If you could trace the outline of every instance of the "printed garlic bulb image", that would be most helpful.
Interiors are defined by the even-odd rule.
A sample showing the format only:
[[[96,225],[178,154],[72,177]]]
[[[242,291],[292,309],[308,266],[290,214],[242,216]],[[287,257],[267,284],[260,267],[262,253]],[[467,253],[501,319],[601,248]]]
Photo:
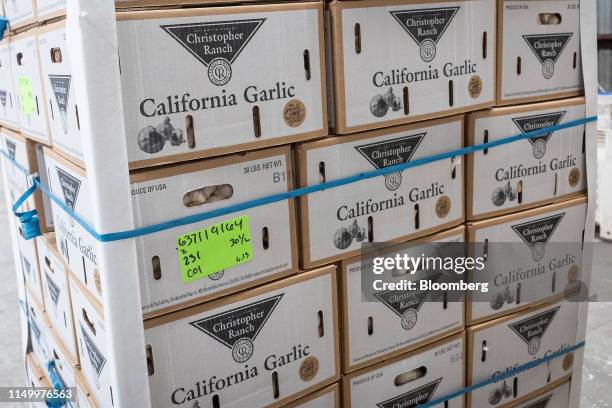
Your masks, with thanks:
[[[505,188],[505,193],[509,201],[513,201],[516,199],[517,195],[517,190],[511,186],[509,180]]]
[[[370,109],[372,114],[377,117],[383,117],[388,112],[389,106],[382,95],[378,94],[371,100],[370,105]]]
[[[497,292],[491,297],[490,302],[490,306],[493,310],[497,310],[501,308],[504,304],[505,302],[505,298],[503,293]]]
[[[184,131],[181,129],[174,129],[171,134],[170,137],[170,142],[172,146],[178,146],[184,143],[185,143]]]
[[[504,204],[506,200],[506,194],[504,190],[504,189],[497,187],[493,192],[491,198],[492,201],[495,206],[500,206]]]
[[[165,138],[166,141],[171,140],[172,136],[172,134],[175,128],[173,126],[170,122],[170,119],[167,115],[163,120],[161,124],[160,124],[156,127],[156,131],[160,134]]]
[[[390,86],[389,88],[383,97],[388,106],[394,111],[397,111],[401,109],[401,102],[400,98],[394,95],[392,86],[391,88]]]
[[[334,236],[334,243],[335,247],[341,250],[348,248],[352,244],[353,238],[349,231],[346,228],[342,227],[337,230]]]
[[[155,128],[151,126],[147,126],[140,131],[137,140],[140,149],[147,153],[152,154],[160,152],[163,148],[165,144],[166,140]]]

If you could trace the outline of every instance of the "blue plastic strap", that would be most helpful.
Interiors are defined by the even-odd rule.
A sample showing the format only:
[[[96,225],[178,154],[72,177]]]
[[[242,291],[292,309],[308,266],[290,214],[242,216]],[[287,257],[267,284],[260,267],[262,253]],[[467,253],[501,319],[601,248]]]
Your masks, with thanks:
[[[41,233],[39,220],[36,209],[23,212],[18,211],[19,209],[30,196],[37,190],[37,186],[39,181],[38,177],[36,177],[33,184],[24,192],[12,206],[12,210],[14,214],[18,219],[21,224],[21,231],[23,236],[27,241],[42,234]]]
[[[55,361],[49,360],[47,363],[47,370],[48,376],[52,386],[55,390],[60,391],[65,390],[66,388],[58,374],[55,365]],[[55,398],[46,398],[46,403],[47,407],[52,408],[60,408],[66,406],[66,399],[57,397]]]
[[[435,399],[424,404],[418,405],[418,408],[429,408],[469,393],[486,386],[509,378],[519,374],[522,372],[543,364],[554,359],[579,349],[585,346],[585,341],[582,341],[570,347],[551,354],[547,356],[517,367],[504,373],[497,375],[495,375],[488,379]]]
[[[4,35],[5,32],[8,27],[8,20],[6,17],[2,16],[0,16],[0,41],[3,39]]]
[[[38,180],[34,183],[52,200],[99,242],[108,242],[122,240],[147,235],[181,226],[190,224],[268,204],[311,194],[325,190],[388,174],[397,172],[438,161],[465,155],[479,151],[492,148],[525,139],[539,137],[560,130],[586,124],[597,120],[597,116],[592,116],[571,121],[565,123],[507,137],[495,141],[469,146],[451,151],[417,159],[387,167],[357,174],[323,183],[276,194],[221,208],[131,230],[100,234]]]

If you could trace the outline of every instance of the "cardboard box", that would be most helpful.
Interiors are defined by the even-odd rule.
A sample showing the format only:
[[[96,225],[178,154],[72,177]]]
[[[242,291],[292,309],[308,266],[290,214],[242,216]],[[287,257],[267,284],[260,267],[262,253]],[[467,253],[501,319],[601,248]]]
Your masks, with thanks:
[[[370,242],[401,242],[458,225],[463,221],[463,169],[461,157],[439,161],[379,177],[372,178],[300,197],[299,204],[301,226],[301,264],[307,268],[358,255],[363,244]],[[463,144],[463,116],[456,116],[422,123],[333,138],[299,145],[297,149],[299,161],[299,185],[303,187],[330,181],[461,148]]]
[[[35,0],[2,0],[4,15],[9,21],[11,31],[22,29],[36,23],[35,4]]]
[[[340,392],[338,384],[334,384],[317,391],[316,391],[292,403],[286,405],[287,408],[340,408]]]
[[[42,367],[46,366],[47,357],[49,348],[49,337],[50,335],[48,319],[38,303],[32,300],[31,291],[27,290],[27,311],[30,337],[30,341],[29,341],[32,353],[36,360],[38,365]]]
[[[570,408],[569,401],[570,395],[571,383],[568,379],[568,381],[556,387],[547,390],[539,395],[528,400],[529,401],[510,406],[513,408]]]
[[[117,27],[128,154],[131,169],[311,139],[327,134],[322,2],[299,3],[127,12],[117,13]]]
[[[51,384],[47,378],[43,370],[36,361],[35,357],[28,353],[25,357],[25,370],[27,385],[36,388],[47,387],[51,387]],[[31,408],[47,408],[48,406],[46,402],[40,401],[35,402],[31,402]]]
[[[580,17],[579,0],[562,0],[558,1],[544,0],[498,0],[498,38],[497,85],[497,105],[515,104],[533,101],[555,99],[571,96],[580,95],[584,92],[582,73],[580,42]]]
[[[14,86],[18,99],[20,131],[29,138],[50,146],[51,140],[48,125],[46,97],[44,91],[36,36],[37,30],[33,29],[12,37],[9,43]]]
[[[78,363],[78,354],[76,342],[74,319],[72,309],[68,278],[68,267],[64,262],[56,248],[55,235],[51,233],[37,237],[38,261],[40,268],[44,299],[47,315],[55,332],[59,338],[62,345],[70,359]]]
[[[424,279],[443,281],[444,277],[438,272],[432,270],[420,272],[413,275],[397,275],[392,271],[388,270],[379,275],[373,275],[373,257],[393,257],[406,254],[414,257],[446,254],[443,246],[451,245],[451,254],[456,248],[464,252],[465,228],[461,226],[454,229],[413,241],[342,261],[340,265],[343,335],[343,370],[350,371],[422,346],[464,329],[464,302],[455,300],[445,303],[442,296],[434,297],[432,292],[417,289],[413,291],[389,290],[376,291],[372,288],[365,289],[363,285],[370,285],[366,274],[372,276],[372,281],[380,279],[384,282],[398,282],[402,280],[418,281]]]
[[[145,335],[152,406],[160,407],[171,403],[207,406],[238,406],[277,407],[337,380],[340,372],[335,268],[331,266],[319,270],[308,272],[248,291],[168,315],[145,321]]]
[[[548,133],[544,135],[476,152],[467,156],[467,198],[466,219],[475,220],[517,211],[567,199],[583,194],[586,189],[585,142],[585,126],[583,125]],[[513,107],[495,108],[469,114],[467,118],[467,145],[474,145],[490,142],[521,133],[558,125],[585,118],[585,98],[574,99]]]
[[[579,302],[565,299],[560,302],[546,305],[540,308],[528,310],[488,322],[468,329],[468,386],[480,382],[556,352],[569,348],[576,344],[576,330]],[[527,400],[537,394],[543,388],[561,384],[571,376],[574,353],[569,353],[522,372],[511,378],[482,387],[467,395],[467,408],[478,408],[488,406],[506,407],[511,403]]]
[[[15,260],[16,265],[21,267],[25,281],[26,292],[29,292],[28,300],[34,302],[41,311],[45,311],[45,306],[42,285],[42,281],[38,261],[38,257],[36,243],[35,239],[26,240],[19,234],[17,234],[18,247],[19,251],[19,258]]]
[[[90,390],[93,398],[99,406],[106,407],[113,406],[112,390],[109,369],[113,362],[108,360],[107,346],[108,334],[105,328],[103,306],[73,274],[69,272],[69,279],[73,314],[75,318],[76,333],[80,363],[80,368]]]
[[[468,272],[468,279],[473,282],[488,282],[488,293],[477,293],[471,292],[467,294],[466,320],[468,325],[512,313],[530,306],[563,296],[579,287],[581,274],[583,237],[586,220],[587,206],[586,196],[573,200],[484,221],[468,224],[468,242],[474,242],[473,250],[476,256],[485,258],[485,270]]]
[[[0,126],[4,127],[8,127],[15,130],[19,130],[19,114],[17,98],[14,87],[12,70],[11,65],[13,61],[10,54],[9,39],[6,38],[0,42]]]
[[[394,358],[343,377],[343,406],[347,408],[368,407],[374,406],[383,408],[402,407],[415,407],[464,388],[464,333],[446,338],[428,346]],[[462,408],[465,399],[461,396],[448,401],[444,406],[450,408]]]
[[[85,168],[84,156],[82,149],[82,137],[80,133],[80,122],[78,106],[76,99],[76,82],[72,80],[72,69],[70,61],[70,51],[67,46],[66,39],[65,19],[40,28],[38,32],[38,46],[41,59],[42,76],[49,107],[49,128],[54,149],[80,166]]]
[[[474,110],[493,105],[495,98],[495,2],[486,0],[462,1],[369,0],[331,2],[330,8],[333,63],[333,90],[335,102],[335,131],[342,134],[410,122]]]
[[[295,213],[293,200],[287,200],[249,209],[244,211],[143,236],[136,238],[141,281],[143,312],[146,318],[227,294],[294,272],[297,268],[297,247],[295,235]],[[143,227],[224,207],[292,189],[293,179],[290,147],[279,147],[242,154],[205,160],[162,168],[136,172],[131,175],[133,204],[136,227]],[[180,257],[177,248],[177,237],[242,216],[247,216],[253,254],[249,261],[218,271],[195,280],[185,280],[179,264]],[[63,211],[57,210],[57,241],[73,272],[85,283],[92,280],[99,285],[99,277],[90,278],[96,274],[96,250],[98,243]],[[66,201],[85,220],[92,220],[88,182],[84,171],[46,148],[51,190]],[[93,293],[101,293],[97,286],[88,285]],[[208,195],[211,187],[217,194]]]
[[[26,138],[21,134],[2,127],[0,131],[1,144],[0,148],[7,152],[9,155],[21,168],[17,167],[14,163],[9,161],[3,155],[2,158],[5,174],[7,175],[8,187],[11,200],[11,204],[16,202],[19,197],[30,187],[31,183],[27,175],[37,174],[43,183],[47,182],[47,175],[44,169],[44,159],[41,145]],[[53,230],[53,218],[51,212],[51,205],[49,199],[38,190],[22,205],[22,211],[26,211],[36,209],[39,221],[41,231],[46,232]],[[15,217],[14,222],[18,222]],[[27,172],[26,176],[23,170]]]
[[[36,0],[36,12],[38,21],[43,21],[53,19],[65,15],[66,9],[67,0]]]
[[[53,361],[58,375],[62,383],[66,387],[75,387],[76,385],[75,372],[78,366],[77,362],[68,353],[57,333],[52,326],[49,331],[46,354],[47,361]]]
[[[76,388],[76,406],[79,408],[100,408],[100,407],[93,397],[89,387],[87,383],[81,370],[80,369],[75,372]]]

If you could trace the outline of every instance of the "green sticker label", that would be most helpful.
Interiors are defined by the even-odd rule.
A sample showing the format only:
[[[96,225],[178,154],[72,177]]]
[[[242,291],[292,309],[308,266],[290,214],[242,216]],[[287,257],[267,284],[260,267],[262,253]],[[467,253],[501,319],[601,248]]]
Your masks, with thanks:
[[[22,112],[27,115],[33,115],[36,111],[35,101],[34,94],[32,88],[32,80],[28,77],[19,77],[18,82],[20,106]]]
[[[253,258],[248,216],[244,215],[237,218],[232,219],[177,237],[177,247],[182,278],[185,283],[192,282],[236,265],[246,263]]]

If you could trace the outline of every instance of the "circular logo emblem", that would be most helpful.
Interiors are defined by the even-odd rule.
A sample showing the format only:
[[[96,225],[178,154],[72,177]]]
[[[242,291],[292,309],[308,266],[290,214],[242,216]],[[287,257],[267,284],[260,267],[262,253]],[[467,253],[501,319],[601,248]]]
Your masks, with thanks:
[[[569,353],[565,355],[562,362],[562,368],[567,371],[568,370],[573,366],[574,356],[573,358],[573,353]]]
[[[212,280],[217,280],[223,277],[224,274],[224,270],[222,270],[217,272],[216,272],[209,275],[207,276]]]
[[[569,268],[568,275],[568,280],[570,283],[573,282],[577,281],[579,273],[579,268],[577,265],[573,265]]]
[[[302,381],[309,381],[316,377],[319,369],[319,362],[317,358],[313,356],[309,356],[303,360],[299,367],[299,375]]]
[[[546,143],[543,139],[539,139],[534,142],[533,147],[533,154],[535,158],[540,159],[545,155],[546,151]]]
[[[570,170],[570,172],[568,178],[568,182],[571,187],[575,187],[579,182],[581,177],[581,173],[579,168],[575,167]]]
[[[418,316],[416,311],[412,309],[409,309],[404,312],[401,319],[401,325],[403,329],[408,330],[412,329],[412,328],[416,325]]]
[[[420,55],[423,61],[428,62],[432,61],[435,57],[436,53],[436,46],[434,41],[430,39],[426,39],[421,43],[420,48]]]
[[[535,337],[531,339],[528,344],[528,352],[530,355],[534,355],[539,351],[540,345],[540,339],[537,337]]]
[[[493,192],[491,196],[492,203],[496,206],[500,206],[504,204],[506,200],[506,195],[505,191],[501,187],[497,187]]]
[[[437,200],[435,208],[436,213],[439,218],[445,218],[449,213],[451,209],[451,201],[449,197],[445,195],[443,195]]]
[[[471,97],[475,99],[479,97],[481,93],[482,89],[482,82],[481,78],[477,75],[474,75],[469,79],[468,84],[468,92]]]
[[[210,80],[214,85],[221,86],[226,84],[230,80],[232,75],[232,71],[231,66],[228,61],[222,58],[216,58],[209,64],[208,69],[208,76]]]
[[[283,109],[283,117],[286,124],[291,127],[299,127],[304,121],[306,117],[306,108],[303,102],[297,99],[293,99],[286,103]]]
[[[385,175],[385,185],[388,190],[393,191],[400,187],[402,180],[402,176],[400,172],[395,172],[397,173],[390,173]]]
[[[251,340],[247,338],[241,338],[233,345],[232,352],[232,357],[237,363],[241,363],[245,362],[250,359],[253,353],[254,346]]]
[[[532,257],[535,262],[539,261],[544,257],[545,251],[545,244],[543,243],[537,243],[533,246],[532,251]]]
[[[554,74],[554,62],[551,60],[547,60],[543,63],[542,70],[543,75],[546,79],[550,79]]]

